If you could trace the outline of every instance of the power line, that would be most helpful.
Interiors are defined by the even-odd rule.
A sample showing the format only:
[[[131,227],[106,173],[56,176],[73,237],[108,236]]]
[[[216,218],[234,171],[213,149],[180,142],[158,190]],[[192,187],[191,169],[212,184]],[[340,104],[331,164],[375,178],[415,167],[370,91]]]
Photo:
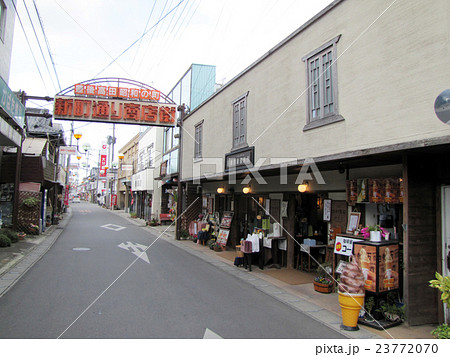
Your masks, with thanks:
[[[35,27],[30,14],[27,6],[25,1],[24,0],[24,5],[29,19],[35,36],[37,41],[37,43],[44,61],[46,67],[51,80],[55,90],[56,90],[56,88],[52,77],[48,65],[47,61],[43,52],[42,47],[37,34]]]
[[[18,12],[14,0],[12,3],[14,7],[15,11],[20,23],[22,29],[29,48],[36,66],[39,74],[40,76],[45,89],[48,91],[43,77],[39,67],[35,56],[30,43],[28,37],[26,33],[22,22]]]
[[[148,25],[154,10],[155,6],[157,2],[156,0],[153,2],[153,6],[149,15],[144,29],[143,34],[144,35],[147,29],[147,27]],[[142,41],[142,36],[139,42],[139,44],[132,62],[132,67],[139,51]]]
[[[161,19],[156,23],[148,30],[135,41],[128,47],[118,56],[104,68],[98,73],[92,78],[94,78],[98,77],[98,76],[115,62],[116,62],[118,58],[119,58],[135,45],[136,43],[150,31],[153,29],[162,21],[169,15],[185,1],[186,0],[182,0],[173,8]]]
[[[110,63],[110,65],[115,62],[118,58],[118,56],[115,60],[112,55],[110,55],[108,51],[82,26],[77,22],[75,18],[71,16],[69,12],[64,9],[56,0],[54,0],[55,2],[75,23],[79,27],[83,30],[84,33],[88,35],[88,37],[92,39],[109,57],[114,61]],[[132,76],[117,62],[117,65],[130,77]]]
[[[48,51],[52,64],[57,81],[59,89],[60,92],[62,88],[61,87],[59,78],[58,74],[56,70],[55,64],[53,58],[50,47],[50,44],[45,32],[41,16],[40,15],[35,0],[33,0],[34,7],[40,24],[41,28],[46,44]]]

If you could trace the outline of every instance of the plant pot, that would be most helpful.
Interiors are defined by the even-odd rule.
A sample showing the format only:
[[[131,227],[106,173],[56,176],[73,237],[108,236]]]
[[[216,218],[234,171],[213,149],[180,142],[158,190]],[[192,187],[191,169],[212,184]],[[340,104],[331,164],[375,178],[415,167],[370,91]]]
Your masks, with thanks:
[[[381,242],[381,232],[379,231],[370,231],[370,241],[375,242]]]
[[[314,290],[321,293],[327,293],[327,294],[332,292],[333,286],[332,284],[325,284],[318,282],[314,281]]]
[[[24,233],[18,233],[17,236],[19,240],[24,240],[26,236],[26,234]]]

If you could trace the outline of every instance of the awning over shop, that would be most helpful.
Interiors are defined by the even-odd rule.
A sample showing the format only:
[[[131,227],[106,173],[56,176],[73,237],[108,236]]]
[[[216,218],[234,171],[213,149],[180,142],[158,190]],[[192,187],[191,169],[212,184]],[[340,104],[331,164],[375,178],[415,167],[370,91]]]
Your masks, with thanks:
[[[22,152],[24,155],[35,156],[42,156],[46,145],[48,140],[47,139],[39,138],[26,138],[23,143],[22,148]]]

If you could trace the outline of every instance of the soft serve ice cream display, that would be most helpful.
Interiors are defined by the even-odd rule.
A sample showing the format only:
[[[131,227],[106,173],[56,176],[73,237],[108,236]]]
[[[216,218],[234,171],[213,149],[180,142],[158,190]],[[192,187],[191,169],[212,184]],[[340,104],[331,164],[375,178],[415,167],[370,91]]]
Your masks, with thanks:
[[[354,258],[350,263],[346,264],[341,274],[339,288],[339,292],[345,293],[356,294],[365,294],[364,283],[365,285],[365,278],[363,272],[361,268],[357,263]]]
[[[351,331],[355,331],[359,329],[357,326],[359,311],[364,304],[365,288],[364,290],[365,280],[363,271],[354,257],[352,257],[352,261],[346,264],[341,274],[339,286],[339,303],[341,307],[342,317],[343,323],[341,327],[345,330]]]

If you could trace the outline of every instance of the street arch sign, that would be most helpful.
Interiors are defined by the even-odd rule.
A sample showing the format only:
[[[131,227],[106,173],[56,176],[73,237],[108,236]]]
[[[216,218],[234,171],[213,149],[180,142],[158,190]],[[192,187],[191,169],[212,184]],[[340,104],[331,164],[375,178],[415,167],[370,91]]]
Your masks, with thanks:
[[[62,91],[55,96],[53,114],[54,119],[62,120],[99,122],[121,124],[133,124],[170,127],[176,125],[176,103],[158,90],[143,83],[127,79],[115,78],[101,78],[78,83]]]

